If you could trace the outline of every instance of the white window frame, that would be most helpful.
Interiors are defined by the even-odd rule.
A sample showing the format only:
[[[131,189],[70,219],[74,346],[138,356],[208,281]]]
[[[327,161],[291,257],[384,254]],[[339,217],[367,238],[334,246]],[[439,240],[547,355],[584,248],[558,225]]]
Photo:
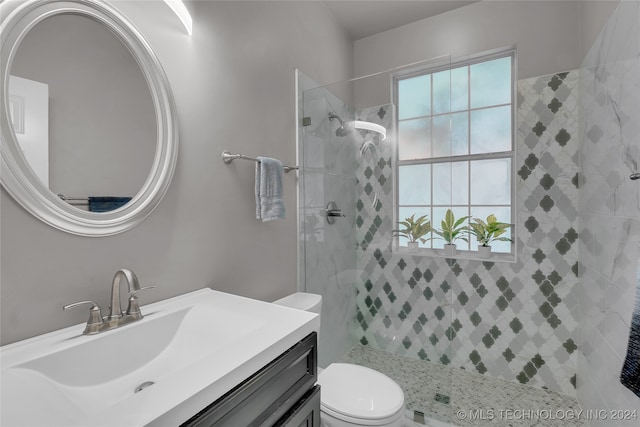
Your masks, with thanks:
[[[471,154],[412,160],[399,160],[399,143],[395,144],[393,153],[394,193],[394,229],[398,228],[399,214],[399,166],[419,164],[433,164],[490,159],[511,158],[511,238],[513,242],[510,246],[511,251],[507,253],[493,253],[489,259],[480,258],[477,251],[462,249],[458,248],[457,254],[453,258],[489,261],[512,262],[517,262],[517,237],[516,233],[517,215],[516,182],[516,137],[517,133],[516,124],[517,102],[517,65],[516,47],[511,47],[498,49],[455,60],[444,66],[428,67],[395,73],[391,77],[392,99],[396,108],[394,112],[394,122],[396,138],[398,142],[399,134],[398,130],[399,122],[397,111],[399,105],[398,100],[398,82],[405,79],[471,65],[511,56],[511,76],[512,80],[511,103],[511,151],[491,153]],[[392,249],[397,252],[412,255],[452,258],[445,255],[443,249],[427,248],[411,249],[399,245],[399,236],[393,236]],[[471,187],[469,181],[468,204],[464,205],[452,205],[444,207],[471,207]],[[432,227],[439,228],[441,224],[434,224],[430,215],[428,219],[432,222]],[[481,110],[488,107],[473,109],[468,105],[467,111]],[[434,207],[443,207],[439,205],[428,205],[432,213]],[[433,108],[433,88],[431,88],[431,100]],[[501,106],[496,104],[490,108]],[[468,179],[472,180],[469,173]],[[481,205],[490,207],[492,205]]]

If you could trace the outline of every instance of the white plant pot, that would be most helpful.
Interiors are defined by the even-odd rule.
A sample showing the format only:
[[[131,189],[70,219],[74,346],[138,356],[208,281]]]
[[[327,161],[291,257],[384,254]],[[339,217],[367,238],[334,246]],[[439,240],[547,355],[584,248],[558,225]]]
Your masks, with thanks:
[[[407,244],[408,248],[414,250],[419,248],[419,242],[415,241],[416,242],[407,242]]]
[[[483,259],[487,259],[490,258],[491,254],[491,246],[478,246],[478,256]]]
[[[455,256],[457,252],[456,245],[457,244],[444,244],[444,255],[450,257]]]

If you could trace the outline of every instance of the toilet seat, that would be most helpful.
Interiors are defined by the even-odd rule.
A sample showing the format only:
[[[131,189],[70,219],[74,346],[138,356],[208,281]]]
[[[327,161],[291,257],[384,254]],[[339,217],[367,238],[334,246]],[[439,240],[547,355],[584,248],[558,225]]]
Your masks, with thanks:
[[[388,424],[402,416],[404,407],[404,394],[398,385],[388,377],[374,370],[362,366],[342,363],[333,363],[319,374],[318,383],[321,387],[321,410],[334,417],[354,424],[372,426]]]

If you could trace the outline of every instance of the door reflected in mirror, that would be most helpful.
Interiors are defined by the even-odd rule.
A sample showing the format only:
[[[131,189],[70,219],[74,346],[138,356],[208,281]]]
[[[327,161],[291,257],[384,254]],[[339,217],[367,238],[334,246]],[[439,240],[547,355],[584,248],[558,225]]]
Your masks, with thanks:
[[[94,212],[107,212],[123,206],[141,190],[151,171],[156,150],[157,136],[156,112],[147,81],[136,60],[125,45],[106,26],[87,17],[74,14],[58,14],[43,20],[35,25],[20,43],[11,67],[8,104],[14,131],[24,157],[34,172],[46,187],[77,208]]]

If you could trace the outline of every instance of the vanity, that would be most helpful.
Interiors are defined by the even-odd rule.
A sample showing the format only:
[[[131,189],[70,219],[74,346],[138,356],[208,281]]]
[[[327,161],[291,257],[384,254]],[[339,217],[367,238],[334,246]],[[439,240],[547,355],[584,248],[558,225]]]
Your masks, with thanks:
[[[315,384],[317,377],[317,346],[318,315],[204,288],[200,290],[141,307],[145,317],[140,321],[96,335],[83,335],[84,323],[8,345],[0,348],[2,392],[0,424],[10,426],[168,426],[319,426],[320,390]]]

